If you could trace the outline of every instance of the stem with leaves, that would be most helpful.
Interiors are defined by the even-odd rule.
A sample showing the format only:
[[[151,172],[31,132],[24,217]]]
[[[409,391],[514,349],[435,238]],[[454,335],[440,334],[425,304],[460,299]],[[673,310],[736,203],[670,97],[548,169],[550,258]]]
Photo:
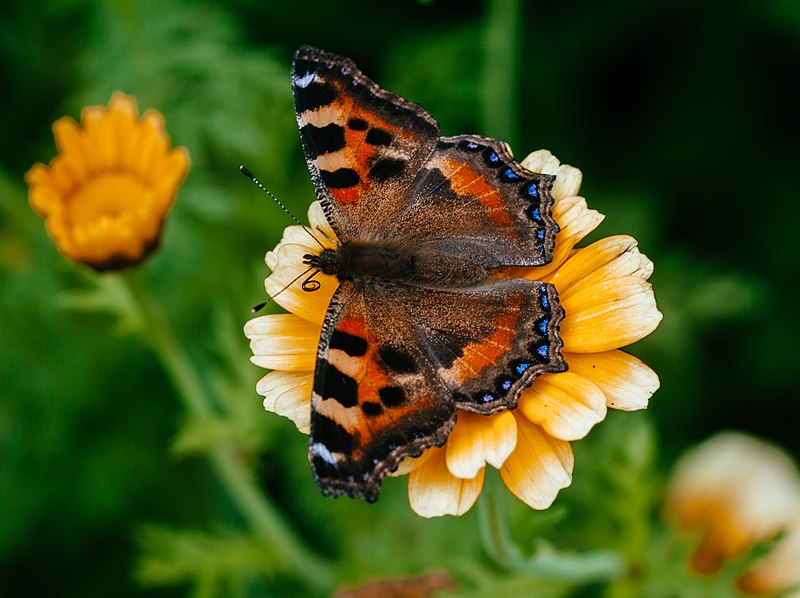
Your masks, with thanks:
[[[290,568],[296,572],[298,578],[311,587],[321,590],[328,589],[335,583],[335,573],[330,564],[311,551],[284,521],[279,511],[258,487],[250,470],[237,454],[236,446],[220,446],[210,449],[208,457],[216,477],[254,532],[276,546]],[[130,272],[118,277],[123,287],[139,310],[144,332],[173,382],[180,398],[191,416],[202,419],[216,415],[216,410],[207,393],[200,383],[200,379],[189,357],[179,344],[163,312],[153,299],[138,273]]]
[[[599,551],[580,554],[574,553],[563,553],[541,543],[534,555],[526,556],[513,539],[510,529],[505,493],[498,475],[494,471],[488,473],[484,489],[479,503],[480,515],[480,535],[486,552],[494,563],[502,569],[528,575],[578,584],[592,581],[613,579],[621,574],[624,564],[618,553],[611,551]]]

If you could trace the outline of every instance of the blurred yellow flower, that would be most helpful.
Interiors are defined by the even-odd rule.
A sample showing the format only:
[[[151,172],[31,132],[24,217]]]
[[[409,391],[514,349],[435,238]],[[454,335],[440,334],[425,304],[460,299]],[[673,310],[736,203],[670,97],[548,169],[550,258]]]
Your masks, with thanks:
[[[31,206],[46,219],[47,230],[62,254],[73,261],[86,264],[99,271],[121,268],[139,263],[157,247],[164,218],[174,201],[178,188],[187,175],[190,163],[188,151],[184,148],[170,149],[170,140],[164,129],[162,114],[149,109],[140,119],[135,98],[115,91],[107,107],[93,106],[83,108],[80,126],[68,116],[54,122],[53,129],[59,153],[48,166],[37,162],[25,175]]]
[[[563,353],[570,369],[564,373],[541,375],[523,392],[517,409],[486,416],[461,410],[445,445],[428,449],[417,459],[406,459],[393,475],[408,475],[409,502],[415,512],[426,517],[463,514],[474,504],[482,489],[486,463],[498,469],[508,489],[528,505],[539,510],[551,505],[559,490],[570,485],[574,459],[569,442],[584,437],[594,425],[605,418],[607,407],[625,410],[643,409],[659,385],[658,377],[646,364],[619,349],[652,333],[661,319],[648,278],[652,272],[652,263],[638,251],[636,240],[627,236],[609,237],[577,251],[574,246],[600,223],[604,216],[589,208],[578,193],[582,177],[580,170],[560,163],[548,152],[540,149],[521,163],[532,171],[558,175],[553,189],[553,214],[560,227],[552,262],[542,267],[509,270],[506,274],[554,284],[566,315],[561,325]],[[301,432],[310,432],[310,404],[317,345],[325,312],[338,283],[334,276],[316,275],[322,287],[315,293],[304,292],[299,284],[291,284],[308,268],[302,256],[321,252],[301,226],[288,226],[279,245],[265,257],[272,274],[265,280],[266,292],[291,313],[258,317],[247,323],[244,334],[251,340],[252,362],[271,371],[256,386],[266,409],[292,419]],[[322,231],[321,244],[334,249],[336,237],[316,201],[309,210],[310,229]]]
[[[721,568],[726,562],[749,552],[755,544],[773,539],[780,533],[784,534],[766,556],[754,564],[738,581],[739,589],[751,595],[774,595],[800,583],[800,474],[791,459],[780,449],[741,433],[728,432],[717,435],[685,454],[676,466],[668,486],[665,507],[665,516],[686,530],[703,533],[703,538],[692,556],[691,567],[703,574],[712,574]],[[800,586],[788,596],[800,598]]]

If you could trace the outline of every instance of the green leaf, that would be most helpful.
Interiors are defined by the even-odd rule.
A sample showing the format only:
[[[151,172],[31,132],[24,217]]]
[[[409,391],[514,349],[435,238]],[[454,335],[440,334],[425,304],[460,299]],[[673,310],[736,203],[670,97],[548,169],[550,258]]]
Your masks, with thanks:
[[[277,574],[285,571],[285,563],[280,552],[271,544],[262,539],[229,531],[213,533],[185,529],[181,530],[152,525],[142,528],[137,535],[137,540],[142,552],[136,570],[136,577],[144,586],[158,586],[188,584],[195,586],[195,591],[203,595],[218,595],[214,590],[234,587],[250,576],[257,575],[273,578]]]

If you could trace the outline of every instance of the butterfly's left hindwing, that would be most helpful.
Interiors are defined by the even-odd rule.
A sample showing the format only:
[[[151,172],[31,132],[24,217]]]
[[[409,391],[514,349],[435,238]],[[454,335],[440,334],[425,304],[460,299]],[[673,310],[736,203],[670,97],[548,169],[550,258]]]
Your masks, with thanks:
[[[374,292],[359,292],[351,282],[342,283],[333,298],[324,323],[317,360],[312,401],[310,459],[319,486],[327,496],[342,494],[376,500],[382,478],[408,456],[418,456],[424,449],[444,443],[456,417],[456,406],[485,414],[515,407],[520,394],[538,374],[565,370],[557,330],[563,314],[551,285],[511,279],[490,282],[465,292],[400,287]]]
[[[318,353],[313,388],[309,455],[313,472],[323,493],[329,496],[345,495],[376,501],[383,477],[395,469],[405,457],[419,455],[424,449],[444,442],[455,420],[455,407],[429,359],[402,335],[412,330],[404,316],[377,304],[385,297],[357,292],[352,283],[343,282],[333,297],[324,322]],[[399,335],[387,335],[387,331],[398,323]],[[386,319],[395,315],[401,319],[395,325]]]

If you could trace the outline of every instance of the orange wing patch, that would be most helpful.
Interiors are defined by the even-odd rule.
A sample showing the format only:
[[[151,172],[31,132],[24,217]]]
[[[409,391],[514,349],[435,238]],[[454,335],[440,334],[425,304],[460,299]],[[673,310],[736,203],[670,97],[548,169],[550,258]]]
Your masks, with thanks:
[[[520,300],[510,301],[507,312],[492,320],[492,327],[494,331],[481,341],[467,344],[463,349],[463,355],[454,362],[452,367],[441,374],[454,386],[461,385],[465,380],[479,377],[486,368],[496,366],[502,356],[512,349],[520,314]]]
[[[441,154],[431,159],[430,166],[439,169],[450,182],[452,189],[458,194],[465,197],[472,196],[476,198],[486,210],[486,214],[495,224],[507,226],[512,224],[512,219],[508,212],[508,206],[499,189],[488,181],[486,175],[474,169],[471,164]]]

